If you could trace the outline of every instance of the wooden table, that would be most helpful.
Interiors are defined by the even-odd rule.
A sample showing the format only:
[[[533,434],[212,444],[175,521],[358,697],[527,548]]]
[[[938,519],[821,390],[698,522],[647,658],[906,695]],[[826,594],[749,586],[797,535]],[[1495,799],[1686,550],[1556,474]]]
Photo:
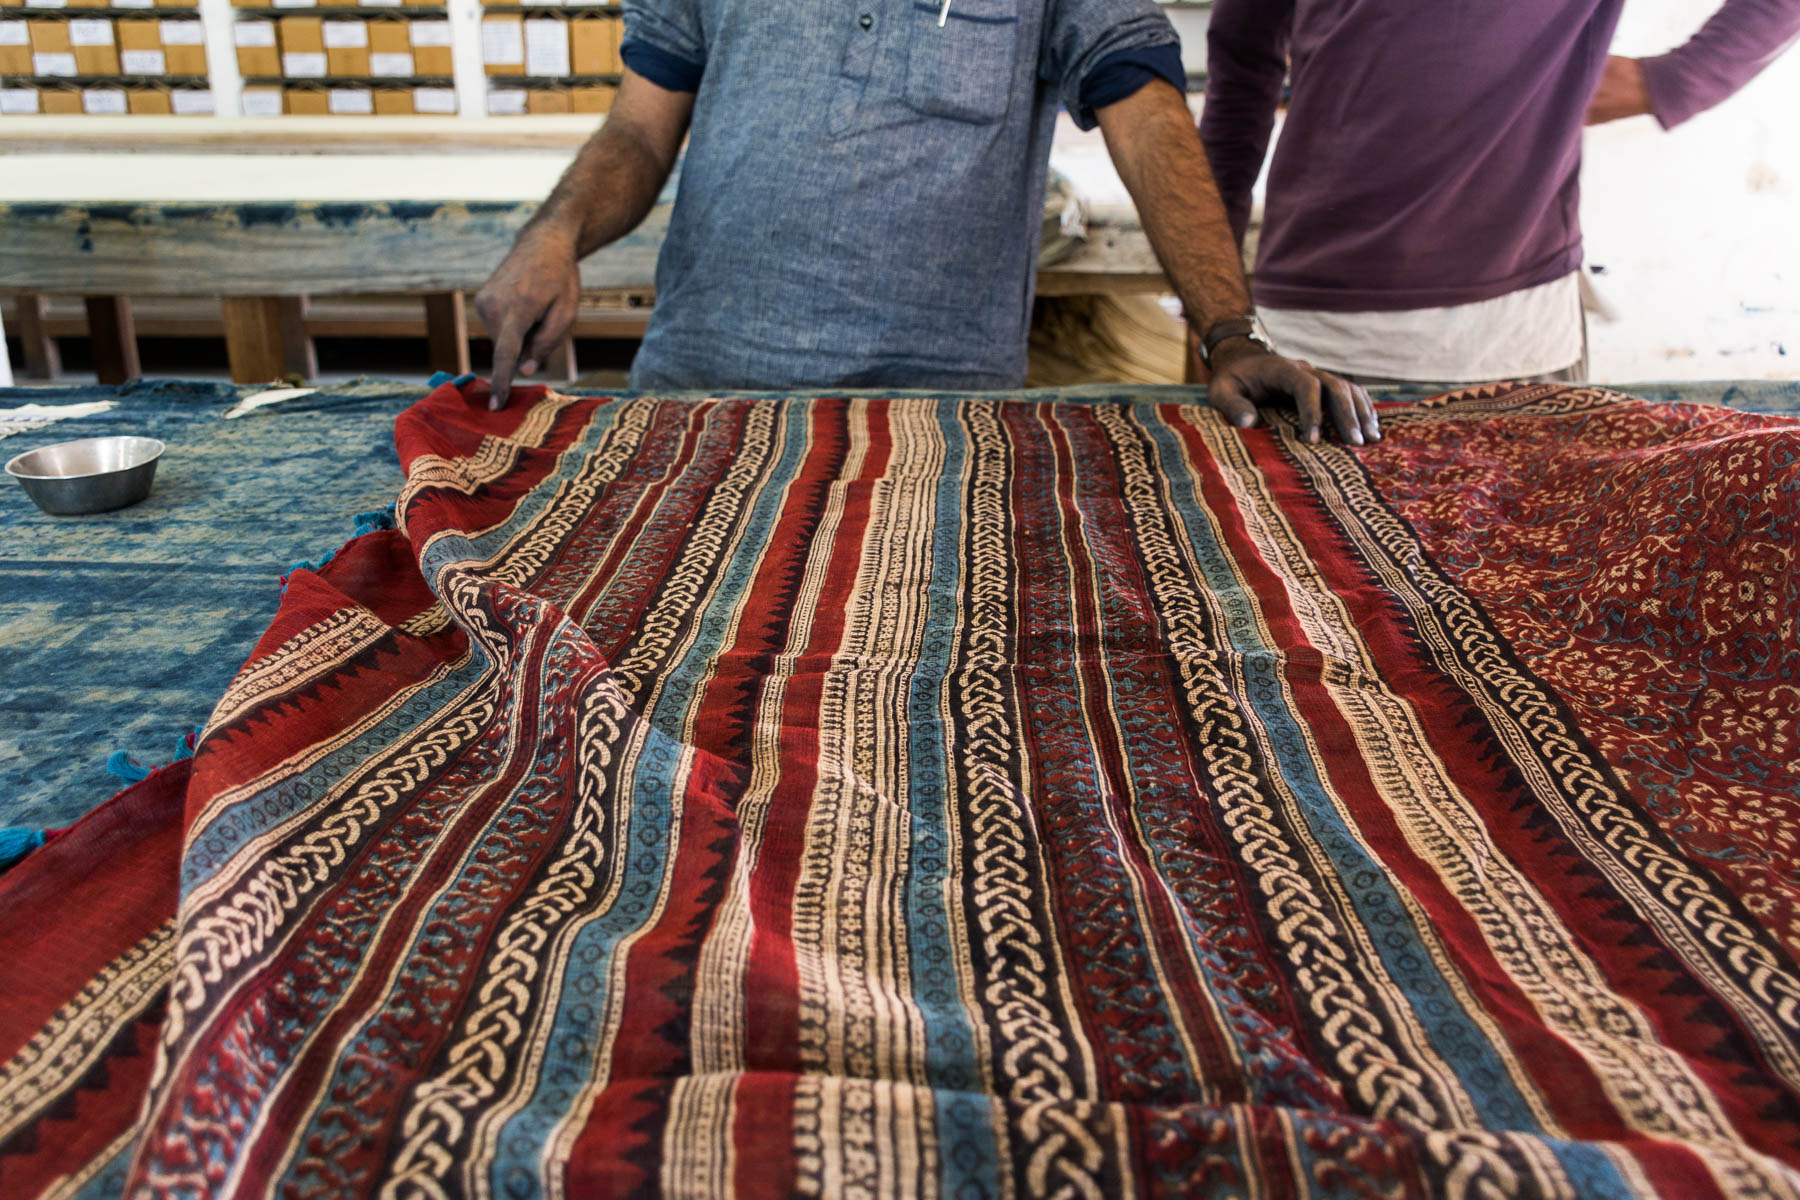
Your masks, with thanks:
[[[0,153],[8,164],[0,189],[0,289],[21,293],[18,315],[28,374],[54,372],[54,343],[41,326],[44,293],[84,295],[100,380],[115,383],[139,372],[129,296],[218,296],[233,379],[253,382],[314,373],[312,351],[303,316],[307,296],[407,292],[424,298],[433,362],[468,368],[466,293],[479,289],[593,125],[592,117],[521,119],[519,125],[380,118],[346,136],[347,121],[211,122],[197,133],[193,121],[134,117],[96,128],[94,118],[80,118],[81,150],[69,153],[43,124],[0,130]],[[1041,295],[1166,291],[1167,285],[1134,215],[1110,209],[1077,252],[1039,275]],[[670,190],[639,229],[582,262],[582,284],[589,292],[649,292],[669,215]]]

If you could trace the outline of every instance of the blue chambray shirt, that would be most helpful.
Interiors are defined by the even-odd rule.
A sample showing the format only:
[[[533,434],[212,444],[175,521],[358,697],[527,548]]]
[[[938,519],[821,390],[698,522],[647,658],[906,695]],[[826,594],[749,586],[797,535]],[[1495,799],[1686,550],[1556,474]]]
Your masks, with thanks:
[[[952,0],[942,27],[937,0],[625,0],[626,63],[661,86],[696,91],[690,139],[657,277],[657,301],[631,376],[638,388],[788,388],[854,386],[997,389],[1021,386],[1049,152],[1058,102],[1091,128],[1095,70],[1135,58],[1151,64],[1145,78],[1180,72],[1177,36],[1153,0]],[[1136,89],[1110,87],[1114,100]]]

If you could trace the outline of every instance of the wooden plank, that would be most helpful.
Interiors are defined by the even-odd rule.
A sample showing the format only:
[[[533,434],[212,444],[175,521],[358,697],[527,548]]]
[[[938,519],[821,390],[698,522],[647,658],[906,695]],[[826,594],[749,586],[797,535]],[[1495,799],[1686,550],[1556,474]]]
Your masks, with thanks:
[[[0,154],[81,152],[86,153],[348,154],[359,155],[525,152],[576,149],[605,119],[587,114],[508,117],[503,121],[447,121],[440,117],[383,117],[380,121],[347,122],[338,117],[264,119],[218,117],[197,121],[189,117],[130,116],[113,118],[91,116],[43,117],[0,122]]]
[[[232,379],[243,384],[276,381],[284,376],[286,359],[284,346],[281,304],[278,297],[233,297],[223,297],[220,302]]]
[[[316,349],[307,323],[308,297],[281,297],[278,304],[282,343],[283,375],[307,381],[314,379],[318,373]]]
[[[142,375],[130,302],[124,295],[85,296],[92,359],[98,382],[105,385],[117,385]]]
[[[58,346],[45,321],[47,297],[37,293],[23,293],[18,296],[15,308],[15,318],[22,343],[25,377],[55,381],[61,374],[61,360]]]
[[[431,293],[478,290],[505,255],[517,231],[536,210],[535,201],[372,202],[0,204],[0,287],[45,292],[111,292],[136,295],[324,295],[380,292]],[[1088,242],[1064,261],[1039,273],[1039,292],[1046,295],[1163,292],[1169,287],[1141,228],[1092,225]],[[653,289],[656,259],[668,226],[670,205],[658,205],[640,228],[585,260],[581,268],[583,291]]]
[[[572,337],[563,340],[551,353],[549,360],[540,372],[540,376],[548,380],[560,382],[569,382],[578,378],[580,372],[577,360],[575,343]]]
[[[50,292],[114,292],[133,295],[290,296],[384,292],[429,293],[478,290],[502,259],[538,204],[524,201],[361,201],[285,203],[0,203],[0,288]],[[668,225],[669,205],[659,205],[640,228],[582,263],[583,288],[588,290],[653,288],[656,259]]]
[[[464,296],[458,291],[429,295],[424,298],[424,307],[430,366],[434,371],[441,370],[460,376],[471,371]]]
[[[307,299],[304,328],[312,338],[427,338],[428,328],[420,297],[400,294],[385,296],[346,296]],[[222,338],[223,324],[217,297],[133,297],[133,317],[140,342],[146,338]],[[582,306],[573,331],[578,338],[642,338],[652,311],[650,292],[601,291],[583,294]],[[86,315],[78,300],[45,297],[41,308],[43,332],[50,338],[86,336]],[[486,329],[465,299],[465,332],[469,338],[487,337]],[[19,306],[5,307],[8,328],[18,337]],[[639,301],[634,304],[624,303],[625,296]]]
[[[1128,294],[1166,294],[1172,290],[1142,228],[1131,217],[1117,224],[1089,222],[1087,240],[1064,260],[1039,271],[1037,293],[1041,295]]]

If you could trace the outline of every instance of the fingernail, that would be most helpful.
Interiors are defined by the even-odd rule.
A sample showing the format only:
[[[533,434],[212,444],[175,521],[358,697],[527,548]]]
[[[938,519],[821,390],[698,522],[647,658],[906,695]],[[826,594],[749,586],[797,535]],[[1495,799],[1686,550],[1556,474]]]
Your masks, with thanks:
[[[1239,415],[1236,419],[1236,425],[1240,428],[1247,429],[1252,427],[1256,421],[1255,414],[1245,413]]]
[[[1308,439],[1309,443],[1317,443],[1320,439],[1320,431],[1315,427],[1308,430]]]
[[[500,410],[503,404],[503,400],[497,397],[490,397],[488,403],[488,410],[491,412],[496,412]]]
[[[535,374],[538,367],[536,360],[526,359],[520,365],[520,372],[526,376],[530,376]]]
[[[1352,444],[1359,446],[1364,445],[1364,439],[1360,432],[1356,431],[1352,431],[1351,440]]]

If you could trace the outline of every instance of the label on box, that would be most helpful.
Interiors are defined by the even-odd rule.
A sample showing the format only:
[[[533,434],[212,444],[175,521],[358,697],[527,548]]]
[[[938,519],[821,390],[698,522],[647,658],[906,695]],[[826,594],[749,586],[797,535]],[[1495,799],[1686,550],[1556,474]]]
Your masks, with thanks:
[[[406,0],[362,0],[362,7],[402,7]]]
[[[499,65],[521,64],[524,60],[524,44],[522,26],[517,20],[504,21],[483,21],[482,26],[483,63]]]
[[[129,75],[166,75],[166,58],[163,50],[127,49],[121,52],[121,64],[123,73]]]
[[[99,19],[76,19],[66,22],[71,46],[111,46],[113,42],[113,28],[111,20]]]
[[[126,93],[121,89],[85,89],[82,94],[84,112],[93,115],[123,115],[128,111]]]
[[[177,115],[211,115],[215,110],[213,96],[211,90],[191,89],[180,89],[171,93],[172,112]]]
[[[0,88],[0,114],[21,115],[38,113],[37,91],[33,88]]]
[[[280,91],[275,89],[245,89],[241,94],[243,114],[247,117],[258,117],[279,116],[282,112],[282,97]]]
[[[425,114],[454,114],[456,110],[456,97],[453,89],[445,88],[420,87],[413,89],[414,112]]]
[[[237,47],[254,48],[273,48],[276,44],[276,32],[273,22],[238,22],[234,28],[234,40]],[[164,37],[165,44],[177,44],[170,41],[165,27]],[[166,21],[165,26],[176,23]]]
[[[323,40],[326,47],[332,49],[363,48],[368,45],[367,27],[362,21],[328,21],[323,24]]]
[[[410,23],[410,42],[415,47],[446,47],[451,45],[451,29],[449,21],[435,20],[415,20]]]
[[[75,56],[70,52],[37,52],[32,55],[33,74],[41,76],[75,76],[77,72]]]
[[[487,99],[487,107],[490,115],[520,115],[526,111],[527,94],[523,89],[494,89],[489,91]]]
[[[111,6],[117,8],[154,8],[154,0],[112,0]]]
[[[376,52],[370,54],[369,72],[372,77],[405,77],[414,74],[414,62],[411,52]]]
[[[203,28],[201,22],[188,20],[162,20],[160,24],[160,35],[164,46],[187,46],[204,44]],[[268,41],[261,43],[246,43],[240,40],[237,44],[241,45],[250,44],[274,45],[274,33],[272,24],[263,23],[268,32]],[[245,28],[240,24],[239,29]]]
[[[281,55],[284,76],[299,78],[313,78],[326,76],[327,70],[327,56],[322,52],[286,52]]]
[[[273,7],[282,9],[293,8],[311,8],[316,6],[315,0],[273,0]]]
[[[58,9],[66,7],[66,0],[26,0],[25,7],[30,8]]]
[[[334,115],[365,115],[373,113],[373,95],[368,89],[348,89],[332,88],[328,95],[328,109]]]
[[[29,44],[28,27],[26,22],[14,20],[12,21],[0,21],[0,46],[24,46]]]
[[[563,21],[552,19],[525,20],[525,54],[527,74],[535,76],[562,77],[570,74],[570,51],[567,26]]]

